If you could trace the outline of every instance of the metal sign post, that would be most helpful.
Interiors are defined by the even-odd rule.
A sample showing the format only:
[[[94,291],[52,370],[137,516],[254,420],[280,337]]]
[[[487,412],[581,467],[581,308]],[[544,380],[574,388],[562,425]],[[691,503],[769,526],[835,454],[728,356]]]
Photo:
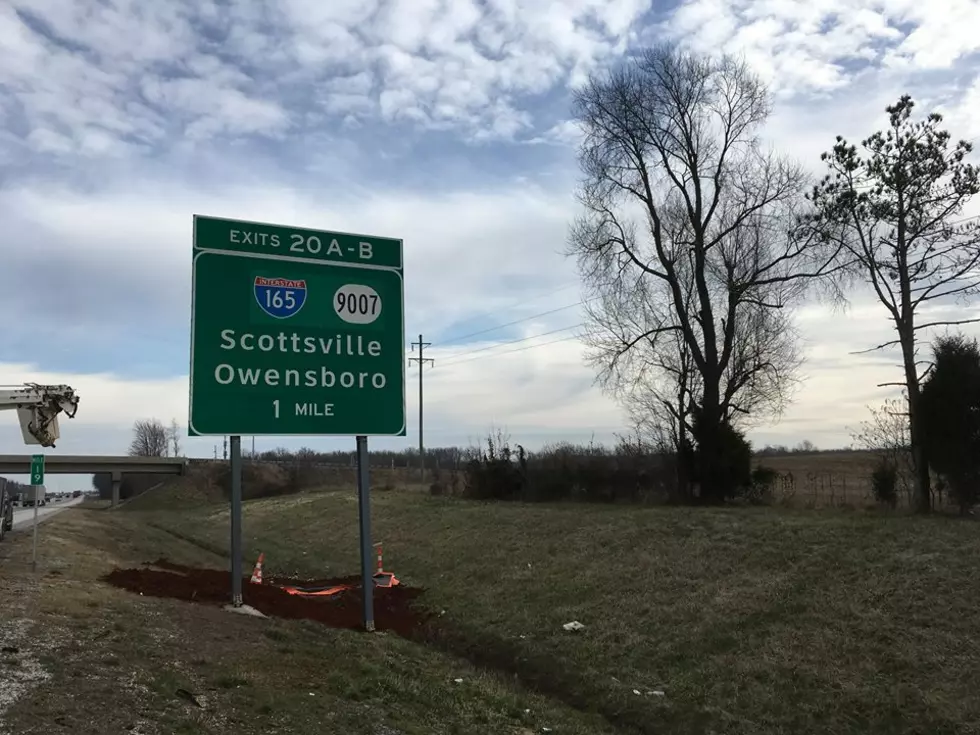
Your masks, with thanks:
[[[356,436],[357,460],[357,484],[359,512],[361,569],[363,596],[363,622],[365,630],[371,633],[375,628],[373,602],[373,592],[374,584],[372,568],[372,553],[370,507],[370,472],[367,436]]]
[[[242,473],[241,437],[233,434],[230,438],[231,505],[231,545],[232,604],[238,608],[243,604],[242,589]]]
[[[38,509],[40,502],[40,494],[44,481],[44,454],[34,454],[31,460],[31,491],[33,498],[33,526],[32,573],[36,572],[37,562],[38,520]]]
[[[33,538],[32,561],[32,572],[36,572],[37,564],[37,552],[38,530],[38,508],[39,502],[37,498],[39,486],[32,486],[32,491],[34,495],[33,522]]]

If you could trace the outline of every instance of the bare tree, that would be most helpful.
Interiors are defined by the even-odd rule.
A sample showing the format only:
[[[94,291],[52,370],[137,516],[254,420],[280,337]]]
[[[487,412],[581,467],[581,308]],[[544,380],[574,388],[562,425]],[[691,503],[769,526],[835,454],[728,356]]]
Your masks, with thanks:
[[[129,449],[129,454],[133,456],[160,457],[167,456],[168,444],[168,433],[166,428],[158,419],[148,419],[138,420],[134,423],[133,436]]]
[[[757,136],[771,109],[767,90],[743,63],[729,57],[712,58],[663,46],[644,52],[617,69],[591,78],[575,95],[576,112],[585,132],[579,160],[585,176],[579,197],[585,211],[571,230],[569,252],[577,257],[581,275],[594,300],[588,315],[587,341],[602,384],[633,406],[658,403],[697,446],[703,501],[720,502],[727,488],[720,455],[724,425],[779,411],[788,398],[800,360],[797,340],[788,311],[802,296],[810,280],[831,270],[834,257],[820,241],[791,237],[808,180],[802,168],[763,149]]]
[[[657,299],[648,280],[640,277],[629,288],[616,278],[606,282],[591,281],[593,298],[587,301],[584,340],[590,348],[587,360],[596,370],[603,387],[623,404],[639,439],[663,453],[676,454],[690,447],[691,410],[700,394],[701,382],[689,348],[679,330],[667,330],[657,339],[643,339],[631,345],[637,334],[643,334],[651,324],[659,324],[669,318],[670,310]],[[690,488],[686,463],[678,460],[675,464],[676,499],[690,499]]]
[[[879,408],[869,408],[871,419],[861,422],[859,429],[851,436],[858,446],[875,454],[882,460],[895,469],[900,488],[906,495],[909,501],[913,500],[914,489],[915,466],[911,450],[908,416],[906,411],[907,399],[903,398],[887,399]]]
[[[933,302],[946,303],[976,294],[980,285],[980,222],[957,221],[965,205],[980,189],[977,168],[963,161],[973,147],[963,140],[951,146],[951,134],[938,128],[943,118],[935,112],[919,123],[911,120],[914,103],[907,94],[886,109],[890,125],[884,133],[878,131],[860,143],[866,155],[860,155],[857,148],[838,135],[832,151],[821,155],[830,172],[810,195],[817,209],[810,222],[825,242],[839,246],[846,255],[849,274],[869,285],[893,322],[898,338],[867,350],[872,351],[897,346],[901,348],[911,448],[914,465],[917,511],[928,512],[931,507],[929,465],[923,449],[919,417],[920,379],[917,333],[938,326],[974,322],[978,319],[916,321],[918,311]]]
[[[177,457],[180,456],[180,428],[175,418],[173,418],[167,430],[167,439],[170,451],[173,457]]]

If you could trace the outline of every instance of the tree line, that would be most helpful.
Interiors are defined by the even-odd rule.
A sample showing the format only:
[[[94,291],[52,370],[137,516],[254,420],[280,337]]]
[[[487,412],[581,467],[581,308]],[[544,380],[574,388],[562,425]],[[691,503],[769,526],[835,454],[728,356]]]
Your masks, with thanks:
[[[135,420],[132,429],[132,436],[128,450],[129,456],[161,457],[181,456],[181,430],[175,418],[165,425],[160,419],[152,417]],[[298,464],[354,465],[356,459],[354,450],[319,451],[306,447],[293,450],[281,447],[253,452],[243,442],[242,453],[244,459],[268,462]],[[409,447],[401,450],[372,450],[369,455],[372,466],[383,468],[399,467],[406,468],[419,466],[418,449]],[[436,447],[426,449],[426,466],[430,468],[459,466],[467,457],[468,449],[459,447]]]
[[[782,413],[800,382],[802,344],[793,319],[793,309],[814,296],[844,307],[855,292],[873,295],[892,324],[894,338],[867,351],[897,349],[901,354],[903,407],[917,511],[931,510],[930,467],[951,482],[951,451],[963,463],[974,438],[946,429],[941,434],[949,443],[936,444],[931,423],[936,400],[952,400],[949,380],[965,395],[973,394],[971,361],[975,345],[960,335],[948,334],[935,341],[933,361],[922,361],[922,334],[978,320],[933,317],[930,308],[962,302],[977,295],[980,254],[980,222],[963,217],[963,209],[980,188],[977,168],[965,160],[973,147],[941,128],[942,116],[934,112],[916,120],[912,97],[904,95],[886,109],[887,126],[854,145],[839,135],[820,160],[825,175],[814,182],[801,164],[763,145],[764,126],[772,110],[771,94],[741,59],[690,52],[667,44],[643,51],[613,69],[592,75],[575,93],[575,114],[584,135],[578,155],[583,179],[578,195],[582,211],[571,231],[568,254],[576,259],[588,300],[586,342],[601,385],[621,402],[642,434],[679,458],[676,480],[683,502],[717,504],[737,494],[747,472],[746,428]],[[958,484],[971,476],[958,464]],[[964,413],[959,428],[971,425]]]
[[[175,442],[171,437],[180,430],[175,420],[168,426],[158,419],[151,418],[134,421],[131,443],[128,450],[129,456],[181,456],[179,435]],[[297,464],[354,465],[356,458],[354,450],[339,450],[323,451],[305,447],[294,449],[280,447],[252,452],[243,445],[243,459],[267,462]],[[425,466],[427,470],[458,469],[483,452],[485,441],[464,446],[426,447],[425,452]],[[381,468],[420,468],[419,453],[415,446],[396,450],[388,449],[384,450],[372,449],[369,455],[371,466]],[[759,457],[853,451],[849,448],[820,449],[810,440],[804,440],[791,447],[784,445],[766,445],[753,452]],[[598,444],[575,445],[567,442],[547,444],[540,450],[544,454],[559,449],[582,456],[605,450]],[[503,437],[503,441],[509,442],[509,438],[502,433],[490,431],[489,436]],[[648,452],[657,453],[659,448],[651,446]]]

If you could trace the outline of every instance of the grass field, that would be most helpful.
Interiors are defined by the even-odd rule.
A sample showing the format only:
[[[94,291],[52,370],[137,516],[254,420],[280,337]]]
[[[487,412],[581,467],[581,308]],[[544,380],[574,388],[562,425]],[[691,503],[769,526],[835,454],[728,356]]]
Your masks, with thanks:
[[[624,733],[956,733],[980,731],[980,697],[971,683],[980,675],[980,646],[975,637],[980,582],[975,569],[980,540],[973,522],[942,517],[925,519],[879,513],[775,509],[692,509],[559,505],[486,504],[396,491],[374,493],[374,540],[384,542],[386,565],[407,583],[426,587],[425,604],[442,614],[438,633],[421,645],[398,642],[398,658],[421,648],[463,658],[552,703],[578,726],[601,733],[600,724],[583,725],[572,716],[600,716],[606,727]],[[348,574],[357,570],[357,506],[351,492],[322,492],[247,503],[244,524],[247,568],[264,551],[267,571],[319,576]],[[227,507],[215,504],[182,512],[114,512],[127,523],[172,531],[218,553],[228,547]],[[576,619],[587,626],[581,633],[566,633],[561,625]],[[459,732],[503,732],[478,728]]]

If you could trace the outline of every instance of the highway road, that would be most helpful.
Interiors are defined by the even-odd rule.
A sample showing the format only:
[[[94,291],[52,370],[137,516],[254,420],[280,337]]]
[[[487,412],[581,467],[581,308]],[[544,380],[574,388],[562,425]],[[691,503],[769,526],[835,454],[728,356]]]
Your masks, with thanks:
[[[38,516],[39,522],[47,516],[50,516],[64,509],[78,504],[82,502],[83,498],[79,497],[57,502],[51,500],[44,506],[38,508]],[[14,509],[13,518],[13,530],[26,528],[30,528],[33,521],[34,507],[22,508],[18,507]]]

